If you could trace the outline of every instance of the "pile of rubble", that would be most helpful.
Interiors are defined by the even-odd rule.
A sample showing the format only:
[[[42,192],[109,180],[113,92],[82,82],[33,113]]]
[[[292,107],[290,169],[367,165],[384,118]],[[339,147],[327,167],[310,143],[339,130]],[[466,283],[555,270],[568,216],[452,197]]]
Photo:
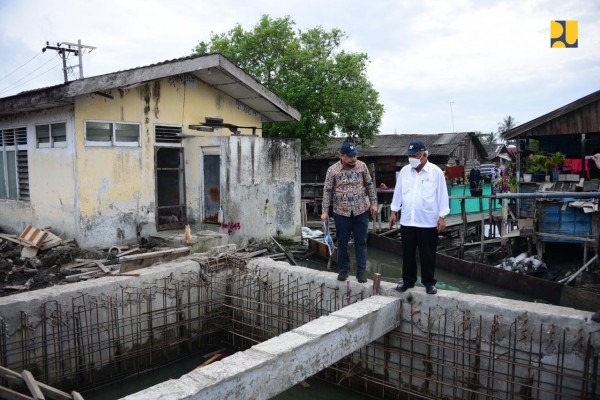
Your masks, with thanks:
[[[189,254],[190,247],[168,247],[158,239],[144,239],[142,245],[126,246],[114,246],[109,248],[91,249],[80,248],[73,240],[64,239],[54,234],[50,228],[36,228],[29,225],[19,236],[0,233],[0,297],[41,288],[108,276],[140,276],[134,271],[149,266],[160,261],[168,261]],[[273,238],[269,241],[252,243],[238,250],[236,254],[245,259],[263,256],[267,256],[277,260],[284,260],[296,265],[295,258],[300,259],[308,257],[307,249],[297,245],[282,245]]]
[[[117,246],[106,249],[83,249],[78,247],[73,240],[64,239],[54,234],[50,228],[36,228],[29,225],[19,236],[0,233],[0,296],[5,296],[24,291],[33,290],[55,285],[62,284],[109,275],[133,275],[128,272],[158,252],[150,254],[148,249],[137,246],[131,247]],[[168,249],[161,252],[175,253],[178,249]]]

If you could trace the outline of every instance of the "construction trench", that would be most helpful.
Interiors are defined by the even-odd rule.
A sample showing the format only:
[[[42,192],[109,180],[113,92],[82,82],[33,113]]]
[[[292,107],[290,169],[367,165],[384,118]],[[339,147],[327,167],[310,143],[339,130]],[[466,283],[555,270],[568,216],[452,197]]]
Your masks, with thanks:
[[[226,346],[241,350],[226,358],[126,397],[130,399],[192,399],[209,398],[268,399],[312,375],[378,398],[509,399],[599,399],[598,353],[600,325],[590,320],[590,313],[569,308],[440,290],[437,296],[426,295],[421,287],[402,294],[394,290],[395,284],[384,282],[376,288],[371,280],[362,285],[353,278],[339,283],[334,273],[314,270],[264,258],[249,259],[230,254],[219,253],[201,253],[140,270],[140,277],[116,276],[60,286],[0,298],[0,365],[15,371],[29,370],[36,380],[66,391],[83,391],[211,349]],[[15,382],[0,376],[0,386],[13,387]]]

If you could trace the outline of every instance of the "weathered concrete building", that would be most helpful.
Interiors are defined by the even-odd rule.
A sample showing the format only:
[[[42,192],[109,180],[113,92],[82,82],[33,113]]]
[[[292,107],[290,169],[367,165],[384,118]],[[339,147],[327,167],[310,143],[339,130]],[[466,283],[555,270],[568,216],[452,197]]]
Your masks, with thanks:
[[[296,121],[300,116],[297,111],[221,55],[194,56],[84,79],[0,99],[0,227],[18,234],[29,224],[40,227],[51,226],[54,232],[77,241],[80,246],[103,246],[132,241],[160,230],[181,229],[188,223],[193,228],[219,230],[229,235],[229,241],[240,244],[250,238],[262,239],[271,235],[288,237],[300,235],[300,140],[269,140],[261,137],[263,121]]]

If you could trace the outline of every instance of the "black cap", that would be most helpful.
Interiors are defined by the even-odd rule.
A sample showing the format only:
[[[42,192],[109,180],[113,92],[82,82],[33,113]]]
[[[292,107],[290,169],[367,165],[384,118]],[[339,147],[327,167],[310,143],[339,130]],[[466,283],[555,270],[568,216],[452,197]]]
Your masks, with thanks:
[[[346,143],[343,144],[340,149],[340,153],[345,154],[351,157],[352,157],[357,154],[357,151],[355,146],[354,145],[354,144],[346,142]]]
[[[419,141],[411,141],[405,154],[408,155],[412,155],[417,153],[421,151],[427,151],[426,147],[423,142]]]

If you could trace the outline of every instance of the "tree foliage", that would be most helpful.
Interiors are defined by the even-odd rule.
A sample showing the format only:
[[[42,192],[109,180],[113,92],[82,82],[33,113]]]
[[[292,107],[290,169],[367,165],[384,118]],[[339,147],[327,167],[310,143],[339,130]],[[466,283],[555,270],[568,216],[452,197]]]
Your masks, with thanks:
[[[508,116],[504,118],[502,122],[498,123],[498,133],[502,134],[503,133],[509,130],[514,128],[516,126],[516,122],[514,118],[512,116],[508,115]]]
[[[272,122],[263,124],[263,137],[301,138],[304,153],[314,154],[325,146],[332,136],[349,136],[357,143],[370,142],[378,132],[384,108],[379,102],[379,95],[365,75],[369,57],[363,53],[354,53],[340,50],[340,44],[346,36],[340,29],[325,31],[321,26],[304,31],[294,29],[295,22],[288,17],[272,19],[264,14],[252,31],[245,31],[238,23],[230,32],[218,34],[211,33],[210,43],[202,41],[192,50],[196,53],[201,54],[217,52],[227,57],[277,95],[301,112],[301,120],[292,122]]]

